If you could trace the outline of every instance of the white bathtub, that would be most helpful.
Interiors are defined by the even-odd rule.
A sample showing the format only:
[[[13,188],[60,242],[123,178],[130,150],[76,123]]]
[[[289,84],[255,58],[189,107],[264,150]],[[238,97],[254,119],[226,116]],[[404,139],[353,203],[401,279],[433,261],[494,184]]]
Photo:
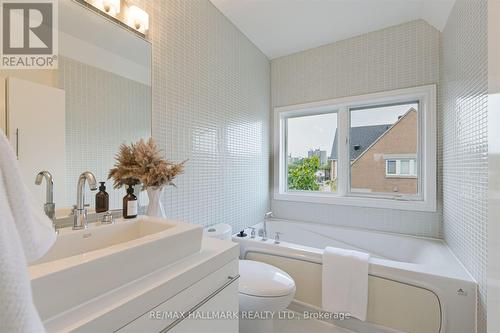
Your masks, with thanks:
[[[295,280],[297,285],[296,300],[292,306],[296,309],[318,310],[321,305],[321,266],[323,249],[327,246],[363,251],[371,254],[369,274],[369,302],[367,324],[356,320],[346,321],[340,324],[360,332],[462,333],[474,333],[476,324],[476,283],[443,241],[438,240],[311,223],[279,220],[271,220],[267,222],[268,240],[263,242],[260,237],[250,239],[250,230],[247,230],[248,236],[244,238],[233,236],[233,240],[240,243],[241,258],[264,261],[286,270]],[[281,244],[275,244],[273,240],[276,232],[280,232]],[[257,229],[263,228],[261,224],[256,224]]]

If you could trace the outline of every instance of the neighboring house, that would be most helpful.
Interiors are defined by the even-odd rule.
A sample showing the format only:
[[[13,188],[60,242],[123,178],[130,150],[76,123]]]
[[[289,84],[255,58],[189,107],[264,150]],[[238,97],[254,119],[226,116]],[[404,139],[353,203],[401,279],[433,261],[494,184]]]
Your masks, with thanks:
[[[351,128],[350,138],[351,174],[351,190],[359,192],[377,192],[384,193],[393,192],[407,194],[417,194],[417,164],[416,160],[417,144],[417,111],[411,107],[394,125],[383,125],[356,127]],[[338,153],[337,138],[336,134],[331,156],[332,164],[332,174],[336,179]]]

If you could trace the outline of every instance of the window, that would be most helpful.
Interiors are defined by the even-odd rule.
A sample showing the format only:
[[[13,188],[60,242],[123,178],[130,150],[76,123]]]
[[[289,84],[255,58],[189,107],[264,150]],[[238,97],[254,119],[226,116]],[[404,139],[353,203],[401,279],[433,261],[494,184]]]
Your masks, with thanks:
[[[416,159],[386,159],[386,177],[414,178],[418,177],[417,176],[417,166]]]
[[[285,107],[275,108],[275,154],[275,182],[274,199],[286,200],[412,210],[435,211],[436,162],[435,157],[436,144],[435,113],[436,98],[435,86],[420,87]]]

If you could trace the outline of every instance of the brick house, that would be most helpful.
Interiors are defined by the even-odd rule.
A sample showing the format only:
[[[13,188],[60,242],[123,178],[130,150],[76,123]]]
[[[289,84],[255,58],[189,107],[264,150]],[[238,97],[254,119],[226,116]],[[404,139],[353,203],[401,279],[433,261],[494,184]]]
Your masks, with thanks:
[[[393,124],[355,127],[351,128],[350,138],[351,176],[351,190],[357,192],[368,192],[417,194],[417,163],[416,159],[417,145],[417,111],[411,108]],[[337,134],[334,140],[331,157],[332,162],[332,175],[337,176],[336,164],[338,158],[337,141]]]

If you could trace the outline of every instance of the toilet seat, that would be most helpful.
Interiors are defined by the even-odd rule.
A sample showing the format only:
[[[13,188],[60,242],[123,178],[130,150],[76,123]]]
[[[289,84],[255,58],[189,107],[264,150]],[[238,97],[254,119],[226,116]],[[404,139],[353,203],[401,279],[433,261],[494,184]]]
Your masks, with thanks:
[[[239,293],[242,294],[255,297],[283,297],[295,293],[295,282],[287,273],[271,265],[261,262],[249,260],[239,260],[239,271],[240,275],[239,284]]]

